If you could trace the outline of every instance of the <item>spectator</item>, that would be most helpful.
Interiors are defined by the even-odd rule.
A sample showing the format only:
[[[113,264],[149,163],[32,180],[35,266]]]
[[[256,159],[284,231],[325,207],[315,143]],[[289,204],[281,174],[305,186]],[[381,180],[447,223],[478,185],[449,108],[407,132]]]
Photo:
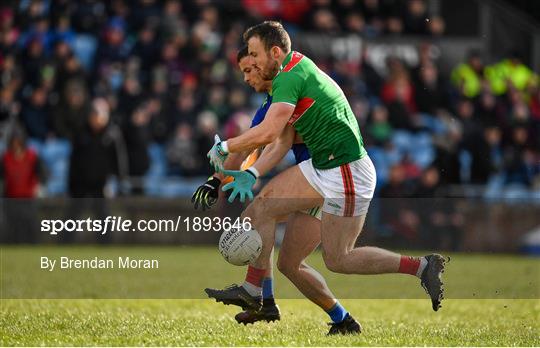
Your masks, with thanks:
[[[161,15],[161,10],[160,6],[156,0],[136,0],[136,6],[130,6],[132,11],[129,11],[129,15],[128,22],[130,26],[130,31],[134,31],[145,30],[142,28],[146,25],[156,25],[159,23]]]
[[[170,87],[174,88],[179,86],[182,80],[182,78],[187,69],[187,65],[185,61],[179,56],[180,46],[184,43],[177,43],[173,41],[168,41],[163,44],[161,51],[161,61],[166,69]]]
[[[126,25],[124,20],[119,17],[115,17],[110,19],[105,32],[103,41],[101,41],[96,54],[96,67],[101,74],[105,76],[111,65],[117,64],[125,62],[128,57],[130,50],[129,44],[125,39],[125,29]]]
[[[447,89],[443,81],[440,79],[437,67],[433,63],[430,62],[419,67],[415,91],[415,103],[418,109],[418,111],[432,115],[437,115],[439,110],[443,108],[448,109],[447,94]]]
[[[194,93],[190,91],[180,91],[176,98],[175,102],[170,111],[169,116],[172,121],[171,123],[175,126],[180,123],[189,123],[193,124],[196,118],[197,110],[197,103],[196,98]]]
[[[446,25],[443,18],[440,16],[432,16],[432,17],[428,19],[428,32],[434,37],[441,37],[445,34]]]
[[[452,71],[451,80],[454,85],[458,90],[460,94],[468,98],[473,98],[479,95],[482,87],[483,71],[484,68],[480,52],[473,50],[468,53],[467,62],[459,65]]]
[[[83,0],[72,3],[73,7],[71,18],[75,31],[94,35],[98,35],[106,18],[105,11],[105,7],[102,2],[90,0]]]
[[[426,7],[424,0],[410,0],[407,2],[407,6],[404,17],[404,29],[406,34],[424,35],[428,33],[427,26],[428,20],[427,22],[428,17]]]
[[[1,70],[0,71],[0,86],[12,88],[14,90],[19,88],[23,81],[23,72],[19,65],[17,64],[15,56],[11,54],[6,55],[0,63]]]
[[[460,172],[461,170],[461,165],[459,157],[460,144],[461,144],[463,137],[463,132],[462,125],[454,120],[450,120],[446,126],[447,132],[442,135],[434,136],[435,154],[435,159],[432,165],[438,169],[440,174],[440,185],[460,184],[461,180]]]
[[[309,0],[281,0],[280,13],[281,18],[286,22],[296,24],[300,24],[304,18],[305,13],[308,11],[311,5]],[[270,18],[269,16],[265,18]]]
[[[152,66],[156,64],[156,57],[155,53],[159,50],[159,44],[156,37],[156,31],[153,25],[149,24],[145,24],[139,32],[137,40],[132,50],[131,54],[139,58],[140,60],[140,68],[142,72],[151,71]],[[144,80],[148,80],[148,78]]]
[[[29,136],[43,141],[50,135],[50,125],[48,107],[48,95],[47,90],[43,87],[35,87],[31,92],[29,99],[26,103],[24,103],[20,114],[21,120]]]
[[[403,23],[402,19],[396,15],[392,15],[394,16],[389,16],[386,20],[386,34],[391,35],[399,36],[399,35],[403,34],[404,30]]]
[[[0,89],[0,123],[6,123],[10,120],[12,116],[17,115],[20,109],[20,105],[18,104],[16,100],[12,89],[8,87],[4,87],[6,88]]]
[[[163,16],[160,22],[162,27],[160,29],[164,40],[172,40],[177,37],[186,36],[186,27],[187,25],[184,16],[182,12],[182,3],[178,0],[166,0],[164,7]]]
[[[143,96],[143,92],[142,87],[137,75],[133,74],[129,74],[124,80],[122,86],[118,95],[118,109],[123,113],[122,117],[124,118],[122,121],[123,123],[125,119],[128,119],[139,104]]]
[[[387,104],[397,101],[403,104],[409,114],[416,112],[416,107],[414,99],[414,87],[410,79],[409,73],[402,61],[394,57],[389,57],[387,60],[387,64],[389,72],[386,82],[382,88],[381,95],[381,99]]]
[[[483,91],[479,98],[478,104],[476,107],[479,122],[484,126],[490,126],[496,124],[503,124],[504,121],[502,112],[501,107],[498,103],[494,95],[487,91]]]
[[[333,13],[327,8],[320,8],[313,13],[311,21],[313,30],[319,32],[323,32],[329,34],[336,34],[339,30],[339,25]]]
[[[475,146],[472,151],[471,183],[482,184],[486,184],[491,175],[502,172],[503,166],[503,152],[501,138],[501,133],[500,129],[494,126],[492,126],[485,129],[483,137]]]
[[[53,43],[63,42],[72,47],[75,43],[75,38],[76,34],[72,29],[70,20],[68,16],[63,15],[58,18],[56,27],[55,27],[52,39]]]
[[[532,119],[536,121],[536,122],[540,122],[540,86],[539,86],[534,89],[533,90],[532,95],[529,106],[530,107]]]
[[[9,198],[33,198],[37,197],[40,189],[40,183],[44,182],[46,177],[46,171],[36,152],[27,146],[25,133],[20,128],[15,128],[9,136],[8,147],[2,158],[2,176],[4,180],[4,197]]]
[[[227,96],[227,92],[225,88],[220,86],[217,86],[212,88],[209,92],[208,99],[208,105],[206,105],[205,109],[209,110],[215,113],[222,122],[224,121],[227,116],[229,116],[230,110],[229,110],[226,98]]]
[[[486,67],[485,72],[487,80],[489,81],[492,92],[496,95],[501,95],[507,92],[508,88],[514,88],[521,92],[525,91],[528,87],[533,86],[538,84],[538,77],[527,66],[522,63],[520,56],[517,52],[512,52],[509,58],[492,65]]]
[[[167,141],[167,139],[170,134],[170,129],[171,125],[165,110],[164,99],[157,96],[153,96],[147,100],[147,111],[150,116],[150,124],[149,124],[151,135],[151,139],[159,143],[163,143]]]
[[[362,12],[365,18],[369,31],[376,35],[379,33],[383,32],[384,26],[384,19],[387,14],[384,10],[379,0],[363,0],[361,7],[362,8]]]
[[[528,129],[522,126],[517,126],[512,129],[511,138],[511,144],[509,144],[505,150],[504,156],[506,175],[506,184],[514,184],[526,187],[530,186],[533,182],[534,170],[531,170],[531,160],[535,156],[531,156],[532,150],[529,148]]]
[[[382,87],[384,83],[384,80],[369,60],[368,54],[368,50],[365,48],[363,48],[360,69],[360,79],[365,81],[366,89],[366,94],[373,96],[378,96],[381,91]]]
[[[45,54],[44,49],[43,39],[37,36],[31,38],[27,46],[23,51],[19,61],[24,62],[23,69],[25,81],[27,85],[38,85],[41,81],[41,70],[46,62],[46,58]]]
[[[469,99],[463,99],[458,102],[457,107],[456,113],[458,117],[462,124],[462,145],[465,149],[470,151],[473,147],[473,145],[480,133],[480,125],[476,118],[475,113],[474,105]]]
[[[388,107],[390,124],[395,128],[409,130],[414,130],[417,128],[418,124],[413,108],[414,106],[412,98],[413,96],[412,91],[412,87],[408,81],[404,78],[397,78],[397,79],[386,84],[383,88],[383,95],[382,97]]]
[[[0,56],[5,54],[9,52],[13,52],[16,47],[16,43],[19,38],[20,34],[20,30],[16,27],[14,21],[13,10],[9,8],[0,8]]]
[[[152,109],[153,105],[147,102],[144,102],[137,107],[136,107],[128,117],[124,121],[122,129],[127,150],[129,169],[129,175],[133,177],[140,177],[144,175],[150,166],[150,161],[148,153],[148,149],[151,138],[151,133],[150,122],[152,115]]]
[[[365,33],[365,22],[364,18],[360,12],[351,12],[346,15],[343,25],[347,32],[354,33],[360,35],[364,35]]]
[[[426,198],[440,196],[440,192],[437,191],[440,190],[440,179],[439,172],[437,168],[432,166],[425,169],[421,174],[419,182],[413,192],[412,196],[419,198]]]
[[[390,139],[392,132],[392,127],[388,121],[388,110],[384,106],[380,105],[374,107],[372,111],[371,118],[371,122],[368,127],[367,132],[369,136],[372,140],[374,145],[383,146]]]
[[[87,76],[84,70],[76,56],[73,53],[69,52],[63,60],[58,62],[56,70],[56,80],[55,91],[60,94],[62,99],[65,95],[65,90],[67,85],[70,81],[75,80],[79,81],[79,83],[86,85]],[[61,100],[61,102],[66,102],[66,100]],[[87,87],[83,86],[85,88]]]
[[[37,154],[34,150],[27,147],[25,134],[21,129],[15,128],[9,136],[7,151],[2,155],[1,172],[4,183],[4,197],[9,199],[3,200],[4,222],[2,229],[7,232],[4,234],[2,242],[15,243],[30,243],[35,242],[35,233],[38,229],[38,225],[36,217],[37,213],[35,203],[32,199],[38,197],[40,190],[40,184],[44,182],[46,175],[45,170]]]
[[[196,155],[198,150],[195,143],[194,138],[193,130],[190,125],[181,122],[177,127],[173,138],[167,148],[167,158],[173,173],[188,177],[202,174],[203,162],[200,161],[200,156]]]
[[[90,112],[90,104],[88,100],[87,92],[81,80],[71,80],[66,85],[63,91],[63,95],[53,115],[53,120],[52,120],[54,132],[58,137],[73,140],[82,132],[88,122],[86,117]]]
[[[381,189],[380,193],[380,197],[387,198],[394,198],[405,197],[411,194],[410,188],[407,184],[406,179],[406,172],[402,165],[396,164],[391,167],[389,172],[389,176],[388,183]]]
[[[104,190],[106,182],[109,176],[119,174],[122,176],[122,156],[126,156],[120,152],[122,139],[121,134],[115,126],[109,124],[110,114],[109,106],[104,99],[96,99],[92,101],[92,105],[90,113],[87,117],[87,123],[85,127],[75,138],[72,143],[72,152],[70,157],[69,176],[69,192],[71,196],[76,198],[83,197],[104,197]]]

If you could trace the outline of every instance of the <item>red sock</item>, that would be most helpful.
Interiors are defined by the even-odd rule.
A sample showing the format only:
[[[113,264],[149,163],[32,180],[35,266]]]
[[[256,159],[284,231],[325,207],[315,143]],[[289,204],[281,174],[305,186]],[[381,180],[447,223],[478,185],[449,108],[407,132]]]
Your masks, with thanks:
[[[261,287],[262,285],[262,281],[265,276],[266,272],[266,269],[261,269],[255,268],[251,266],[248,266],[248,269],[245,281],[257,287]]]
[[[416,257],[408,256],[401,256],[399,269],[398,272],[407,274],[416,275],[420,266],[421,262],[420,258]]]

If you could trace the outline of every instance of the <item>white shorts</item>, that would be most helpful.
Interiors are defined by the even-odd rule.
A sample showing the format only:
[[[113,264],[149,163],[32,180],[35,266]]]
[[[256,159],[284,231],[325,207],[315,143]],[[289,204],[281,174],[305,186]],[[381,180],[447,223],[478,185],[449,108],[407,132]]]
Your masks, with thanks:
[[[376,186],[376,172],[373,163],[367,154],[362,159],[330,169],[318,169],[314,168],[311,159],[302,162],[298,165],[307,180],[316,191],[324,198],[324,202],[322,210],[327,213],[340,216],[357,216],[366,214]]]

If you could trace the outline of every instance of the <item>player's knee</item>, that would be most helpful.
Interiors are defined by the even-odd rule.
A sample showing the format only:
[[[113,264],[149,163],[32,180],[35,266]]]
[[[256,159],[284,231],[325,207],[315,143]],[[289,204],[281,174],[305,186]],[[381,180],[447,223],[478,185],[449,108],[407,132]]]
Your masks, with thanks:
[[[280,255],[278,258],[277,267],[280,272],[288,278],[292,277],[293,276],[297,273],[299,268],[298,265],[292,262],[285,257],[282,257],[280,253]]]
[[[280,258],[279,258],[277,263],[277,267],[280,272],[287,277],[291,272],[291,268],[289,264],[285,261],[284,261]]]
[[[256,198],[242,213],[241,215],[241,219],[249,218],[252,225],[256,228],[259,223],[264,219],[264,216],[262,207],[260,203]]]
[[[347,273],[347,272],[343,259],[340,255],[324,252],[323,253],[323,259],[328,270],[329,270],[336,273]]]

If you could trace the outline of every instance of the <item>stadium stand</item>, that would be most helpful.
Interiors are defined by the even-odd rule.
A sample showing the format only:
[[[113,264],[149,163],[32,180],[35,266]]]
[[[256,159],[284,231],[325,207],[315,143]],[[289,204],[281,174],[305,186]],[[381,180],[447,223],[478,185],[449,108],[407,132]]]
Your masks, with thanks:
[[[426,2],[421,0],[401,1],[365,0],[361,1],[299,0],[283,5],[283,1],[122,1],[82,1],[26,0],[0,6],[0,118],[5,149],[10,129],[24,128],[32,147],[47,168],[48,176],[41,194],[47,196],[73,195],[73,175],[68,174],[75,145],[88,157],[77,160],[103,164],[111,154],[114,164],[100,166],[105,175],[116,175],[116,185],[108,184],[118,194],[142,194],[167,197],[189,196],[202,177],[211,173],[206,157],[215,131],[230,135],[249,127],[249,116],[262,100],[244,85],[235,66],[235,54],[241,43],[241,33],[247,25],[265,18],[280,18],[292,34],[355,35],[368,41],[413,36],[430,45],[445,37],[445,21],[440,15],[431,14]],[[428,54],[423,43],[417,47],[419,59],[415,65],[391,55],[384,61],[384,72],[365,59],[353,67],[345,59],[315,59],[342,87],[355,109],[368,150],[376,165],[379,177],[378,194],[383,196],[391,192],[411,197],[422,186],[422,177],[433,168],[439,169],[432,195],[447,195],[480,187],[485,197],[526,197],[538,200],[540,185],[540,91],[538,74],[525,64],[519,52],[485,60],[486,52],[471,50],[450,68]],[[106,113],[103,129],[92,126],[92,114]],[[96,100],[107,100],[110,110],[95,111]],[[407,190],[389,190],[395,180],[405,182]],[[103,149],[113,143],[109,153]]]

